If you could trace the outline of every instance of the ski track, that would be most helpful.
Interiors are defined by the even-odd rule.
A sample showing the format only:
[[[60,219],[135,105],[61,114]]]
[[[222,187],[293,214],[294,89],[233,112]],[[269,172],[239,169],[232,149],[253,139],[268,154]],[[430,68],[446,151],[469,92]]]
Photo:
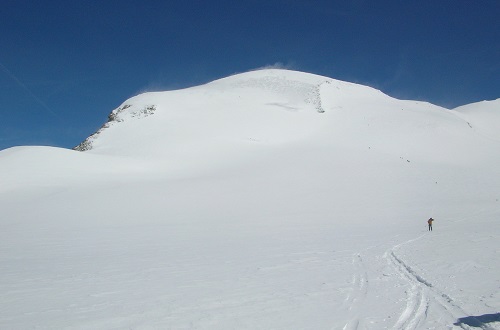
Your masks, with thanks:
[[[409,271],[405,264],[394,254],[394,251],[390,251],[383,256],[388,259],[389,263],[394,267],[397,272],[398,276],[408,283],[409,288],[406,290],[407,300],[406,308],[402,312],[394,326],[395,329],[406,329],[404,330],[416,329],[420,322],[426,319],[429,307],[429,299],[425,291],[420,283],[413,273]]]
[[[361,255],[356,253],[353,257],[352,263],[354,268],[351,290],[344,303],[348,308],[348,321],[343,328],[343,330],[353,330],[357,329],[360,325],[359,311],[368,294],[368,280],[367,271]]]
[[[385,252],[384,257],[387,261],[396,271],[398,277],[407,283],[408,289],[406,290],[407,298],[407,302],[406,306],[393,327],[393,329],[410,330],[417,329],[426,322],[429,313],[434,312],[440,315],[439,321],[441,326],[451,329],[455,327],[463,329],[474,329],[468,325],[456,323],[459,318],[469,314],[456,304],[452,298],[438,289],[431,283],[418,274],[408,263],[404,261],[396,254],[396,250],[405,245],[422,238],[426,235],[424,235],[394,246]],[[474,328],[480,327],[481,329],[494,330],[487,325],[477,320],[477,324]],[[441,323],[446,321],[446,325]]]

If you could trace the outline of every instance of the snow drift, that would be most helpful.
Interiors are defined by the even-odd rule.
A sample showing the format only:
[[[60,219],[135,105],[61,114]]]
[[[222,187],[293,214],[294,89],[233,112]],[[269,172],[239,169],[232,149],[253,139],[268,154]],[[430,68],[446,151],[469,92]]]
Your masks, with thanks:
[[[0,206],[2,210],[0,241],[0,305],[1,328],[136,329],[349,329],[500,328],[498,320],[500,180],[499,100],[468,105],[451,111],[425,102],[394,99],[372,88],[305,73],[282,70],[262,70],[233,76],[184,90],[141,94],[128,100],[113,111],[101,129],[72,150],[43,147],[12,148],[0,152]],[[427,232],[426,221],[431,216],[436,219],[433,232]]]

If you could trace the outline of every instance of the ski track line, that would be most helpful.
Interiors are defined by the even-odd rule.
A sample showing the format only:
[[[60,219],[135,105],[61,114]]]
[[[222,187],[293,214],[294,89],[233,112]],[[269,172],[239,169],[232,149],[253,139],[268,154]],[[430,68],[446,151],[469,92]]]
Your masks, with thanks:
[[[402,329],[407,330],[416,329],[420,322],[426,319],[429,306],[429,300],[423,289],[419,283],[405,267],[395,255],[392,251],[383,255],[396,270],[400,278],[409,284],[409,289],[406,290],[407,296],[407,303],[406,307],[399,317],[394,327],[396,329]]]
[[[384,257],[388,262],[396,271],[401,279],[408,283],[409,289],[406,290],[407,296],[407,303],[406,307],[401,314],[393,327],[394,329],[409,330],[413,330],[417,329],[419,325],[426,320],[431,304],[435,307],[453,323],[461,317],[470,315],[459,306],[454,303],[453,299],[433,286],[430,282],[424,279],[399,257],[396,255],[395,250],[404,245],[420,239],[426,235],[424,235],[397,245],[385,252]],[[481,329],[490,330],[494,329],[477,320],[477,324]],[[466,330],[474,329],[467,325],[454,323],[456,326]],[[433,305],[433,302],[437,303],[437,307]],[[446,327],[452,327],[449,323]]]
[[[348,311],[349,321],[344,325],[343,330],[354,330],[358,329],[360,323],[358,310],[359,310],[366,297],[368,293],[368,278],[366,268],[364,264],[362,256],[359,253],[354,255],[352,263],[354,267],[354,272],[352,282],[352,289],[345,301],[345,304],[350,307]]]

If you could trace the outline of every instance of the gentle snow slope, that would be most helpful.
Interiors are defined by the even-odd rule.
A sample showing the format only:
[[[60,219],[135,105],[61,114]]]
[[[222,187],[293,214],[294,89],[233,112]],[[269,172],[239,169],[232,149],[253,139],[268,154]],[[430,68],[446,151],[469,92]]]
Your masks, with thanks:
[[[477,130],[479,134],[483,134],[484,136],[497,141],[500,141],[500,129],[499,125],[500,119],[500,99],[493,101],[485,101],[467,105],[460,107],[454,109],[459,115],[468,121],[471,127]]]
[[[263,70],[229,77],[202,86],[176,91],[143,94],[130,99],[110,114],[110,121],[77,148],[85,152],[43,147],[12,148],[0,152],[0,207],[2,211],[0,241],[0,328],[11,329],[393,329],[499,329],[500,146],[497,132],[499,100],[450,110],[421,102],[397,100],[371,88],[304,73],[280,70]],[[426,221],[431,216],[436,219],[433,232],[428,232]]]

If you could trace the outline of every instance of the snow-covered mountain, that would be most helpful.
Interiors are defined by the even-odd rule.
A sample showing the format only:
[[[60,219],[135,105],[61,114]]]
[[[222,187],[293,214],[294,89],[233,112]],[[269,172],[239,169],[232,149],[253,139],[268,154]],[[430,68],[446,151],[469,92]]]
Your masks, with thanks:
[[[72,150],[44,147],[19,147],[0,151],[0,206],[2,210],[0,241],[0,328],[21,329],[36,327],[43,329],[425,329],[475,328],[500,329],[499,302],[500,160],[500,99],[473,104],[449,110],[424,102],[395,99],[372,88],[305,73],[283,70],[262,70],[232,76],[197,87],[167,92],[145,93],[129,99],[113,111],[101,129]],[[426,219],[434,217],[434,231],[428,232]]]

